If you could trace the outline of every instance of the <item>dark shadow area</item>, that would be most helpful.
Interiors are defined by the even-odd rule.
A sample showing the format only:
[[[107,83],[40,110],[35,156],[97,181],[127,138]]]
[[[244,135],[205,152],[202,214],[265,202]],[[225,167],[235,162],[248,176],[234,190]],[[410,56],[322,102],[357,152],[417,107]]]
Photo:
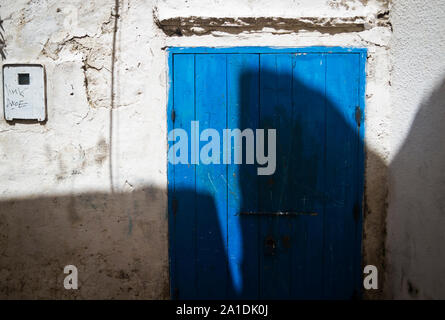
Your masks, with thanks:
[[[15,199],[0,202],[0,298],[5,299],[165,299],[169,297],[167,261],[167,248],[166,191],[155,188],[145,188],[126,193],[90,193],[55,196],[45,196],[23,199]],[[79,290],[65,290],[63,284],[66,276],[63,272],[65,266],[72,264],[78,268]]]

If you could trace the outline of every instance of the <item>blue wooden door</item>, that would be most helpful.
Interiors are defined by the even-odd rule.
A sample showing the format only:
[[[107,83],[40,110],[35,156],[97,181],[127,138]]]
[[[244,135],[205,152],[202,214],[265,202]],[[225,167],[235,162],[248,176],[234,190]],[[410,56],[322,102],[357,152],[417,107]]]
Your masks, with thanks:
[[[361,242],[363,171],[363,125],[365,65],[366,51],[362,49],[320,48],[247,48],[173,48],[169,50],[169,86],[168,126],[169,132],[184,130],[188,137],[188,163],[168,163],[170,269],[172,297],[182,299],[208,298],[301,299],[325,298],[349,299],[360,295],[361,273]],[[223,138],[225,128],[276,129],[276,169],[272,175],[258,175],[258,163],[247,164],[243,153],[243,164],[204,164],[200,158],[200,132],[212,128]],[[219,153],[211,156],[223,159],[225,151],[221,138]],[[169,142],[170,149],[182,136]],[[169,156],[180,157],[176,149]]]

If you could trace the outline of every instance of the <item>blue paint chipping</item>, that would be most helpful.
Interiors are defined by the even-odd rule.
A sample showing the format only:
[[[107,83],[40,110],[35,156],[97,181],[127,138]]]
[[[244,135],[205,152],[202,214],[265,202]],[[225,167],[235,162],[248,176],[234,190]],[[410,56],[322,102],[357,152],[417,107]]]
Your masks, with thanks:
[[[213,127],[222,136],[225,128],[277,129],[276,171],[273,175],[258,176],[256,164],[168,164],[169,255],[170,261],[171,295],[173,299],[353,299],[361,296],[361,275],[362,207],[364,163],[364,119],[366,49],[334,47],[279,48],[265,47],[242,47],[200,48],[168,48],[169,85],[168,100],[168,130],[183,129],[192,137],[191,121],[199,121],[200,130]],[[269,214],[276,212],[296,212],[300,214],[282,215]],[[200,150],[192,150],[189,142],[189,155]]]

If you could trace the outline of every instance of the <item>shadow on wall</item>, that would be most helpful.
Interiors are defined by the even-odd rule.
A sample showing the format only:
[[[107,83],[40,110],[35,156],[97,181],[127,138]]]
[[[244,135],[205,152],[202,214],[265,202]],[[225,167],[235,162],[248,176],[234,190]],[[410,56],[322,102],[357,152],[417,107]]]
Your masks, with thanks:
[[[166,191],[153,188],[147,188],[129,193],[89,193],[76,195],[40,197],[32,199],[17,199],[0,202],[0,296],[4,299],[74,299],[135,299],[139,298],[152,299],[164,299],[169,297],[167,260]],[[63,286],[64,277],[63,268],[70,264],[76,265],[79,273],[79,290],[65,290]]]
[[[429,96],[421,105],[410,128],[409,132],[397,154],[390,164],[390,201],[388,221],[389,234],[388,243],[390,250],[390,264],[391,290],[397,298],[445,298],[445,281],[442,275],[445,268],[445,132],[445,80],[442,80]]]

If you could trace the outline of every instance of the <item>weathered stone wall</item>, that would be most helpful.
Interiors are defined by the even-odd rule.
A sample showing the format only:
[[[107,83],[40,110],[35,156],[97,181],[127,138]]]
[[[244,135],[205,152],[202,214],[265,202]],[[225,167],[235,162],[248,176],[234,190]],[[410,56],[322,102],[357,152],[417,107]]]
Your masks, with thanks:
[[[0,118],[0,298],[169,298],[166,151],[166,46],[351,46],[368,48],[366,111],[365,119],[367,147],[364,240],[364,263],[378,265],[383,282],[384,266],[384,239],[387,185],[386,178],[389,151],[390,85],[389,41],[391,36],[388,1],[366,0],[244,1],[238,0],[189,1],[111,0],[106,1],[2,0],[0,7],[5,42],[3,63],[41,63],[46,67],[48,120],[43,124],[19,121],[8,123]],[[80,290],[68,291],[63,288],[63,266],[75,264],[79,271]],[[367,294],[368,298],[382,297],[380,290]]]

